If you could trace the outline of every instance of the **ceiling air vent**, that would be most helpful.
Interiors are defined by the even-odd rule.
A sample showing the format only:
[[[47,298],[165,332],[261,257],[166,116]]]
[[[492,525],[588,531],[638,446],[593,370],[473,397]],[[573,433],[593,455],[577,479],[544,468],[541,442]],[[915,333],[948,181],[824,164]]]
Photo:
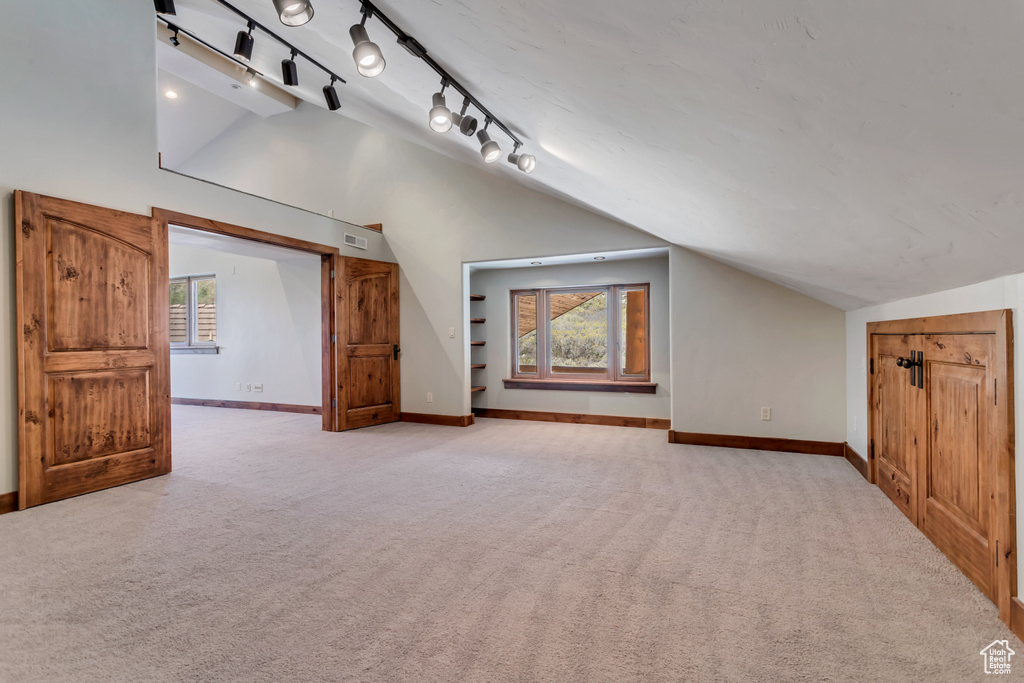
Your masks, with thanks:
[[[366,250],[368,247],[368,240],[363,237],[359,237],[345,232],[344,237],[344,245],[351,246],[360,249]]]

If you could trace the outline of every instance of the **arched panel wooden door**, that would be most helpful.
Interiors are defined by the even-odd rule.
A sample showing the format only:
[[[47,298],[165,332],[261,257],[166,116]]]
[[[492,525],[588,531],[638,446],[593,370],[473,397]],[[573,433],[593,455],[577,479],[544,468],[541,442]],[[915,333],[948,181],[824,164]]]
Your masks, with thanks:
[[[337,287],[337,325],[339,332],[338,355],[339,379],[338,402],[338,430],[344,430],[400,420],[399,309],[398,268],[397,264],[343,256],[340,260],[340,275]]]
[[[16,243],[19,415],[19,509],[167,473],[171,469],[168,316],[168,274],[167,235],[159,222],[147,217],[17,191],[15,199],[17,234]]]

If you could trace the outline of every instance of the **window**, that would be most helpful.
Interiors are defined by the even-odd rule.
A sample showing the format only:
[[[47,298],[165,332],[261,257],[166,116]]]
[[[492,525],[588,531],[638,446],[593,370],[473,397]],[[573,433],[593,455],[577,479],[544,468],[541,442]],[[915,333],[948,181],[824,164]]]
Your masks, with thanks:
[[[198,352],[215,353],[217,341],[217,317],[216,280],[215,276],[192,276],[171,279],[169,292],[170,306],[169,330],[172,349],[181,352]]]
[[[649,284],[568,288],[519,290],[511,292],[514,327],[512,343],[513,355],[512,379],[504,381],[506,388],[600,389],[607,391],[653,392],[656,386],[650,383],[649,314]]]

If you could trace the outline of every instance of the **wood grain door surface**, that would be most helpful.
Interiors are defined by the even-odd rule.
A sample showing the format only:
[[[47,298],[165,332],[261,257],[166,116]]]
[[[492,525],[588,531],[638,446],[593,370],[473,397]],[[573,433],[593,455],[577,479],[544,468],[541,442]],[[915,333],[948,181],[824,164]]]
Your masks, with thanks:
[[[167,236],[157,221],[145,217],[17,191],[15,199],[17,232],[16,255],[19,387],[19,508],[24,508],[170,472],[171,467],[168,314],[168,275]]]
[[[397,264],[343,256],[341,260],[341,276],[339,284],[337,313],[339,334],[338,354],[342,370],[339,374],[338,426],[342,430],[397,421],[400,417],[400,370],[397,350],[399,345],[399,297]]]
[[[989,598],[996,602],[996,483],[993,447],[999,430],[996,393],[995,335],[989,334],[917,335],[872,335],[874,369],[872,401],[877,486],[979,587]],[[913,350],[925,355],[918,386],[911,386],[909,369],[897,366],[897,357],[909,358]]]

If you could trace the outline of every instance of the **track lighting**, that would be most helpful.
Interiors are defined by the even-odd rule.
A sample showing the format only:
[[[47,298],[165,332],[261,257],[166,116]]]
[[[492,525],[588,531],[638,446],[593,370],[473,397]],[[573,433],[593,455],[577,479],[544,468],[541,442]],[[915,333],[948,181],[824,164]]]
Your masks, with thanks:
[[[246,62],[250,61],[252,56],[254,41],[252,34],[254,28],[254,24],[251,20],[248,24],[248,32],[244,31],[238,31],[233,55],[239,59]]]
[[[358,72],[365,77],[374,77],[378,75],[385,69],[386,63],[379,47],[374,43],[370,41],[364,25],[369,15],[369,10],[364,6],[361,22],[350,27],[350,36],[354,44],[353,57]]]
[[[297,66],[294,60],[297,55],[297,51],[292,49],[290,58],[282,60],[282,75],[283,83],[288,86],[298,86],[299,84]]]
[[[279,15],[281,22],[288,26],[299,26],[308,22],[313,16],[314,12],[311,3],[307,0],[273,0],[274,5]]]
[[[248,81],[247,81],[250,86],[254,88],[258,86],[258,81],[256,72],[252,68],[247,69]]]
[[[501,153],[501,149],[497,142],[491,139],[486,129],[490,122],[489,118],[485,125],[485,129],[478,132],[477,137],[481,144],[481,153],[486,163],[492,163],[500,157]]]
[[[175,15],[176,13],[173,0],[155,0],[155,11],[159,14]]]
[[[513,152],[508,155],[507,159],[510,163],[514,164],[522,171],[527,174],[532,173],[536,165],[536,159],[533,155],[525,154],[518,154],[520,143],[515,143]]]
[[[436,132],[446,132],[452,128],[452,112],[447,108],[443,91],[447,86],[447,82],[443,80],[441,91],[433,95],[432,102],[433,105],[429,113],[429,127]]]
[[[336,78],[332,75],[330,84],[323,87],[323,91],[328,107],[331,111],[335,111],[341,108],[341,102],[334,85]]]
[[[471,136],[475,134],[477,127],[477,119],[466,114],[470,101],[467,97],[464,101],[462,109],[460,113],[451,113],[453,123],[458,127],[460,132],[467,136]]]
[[[173,30],[173,34],[169,40],[169,41],[174,47],[178,47],[180,45],[180,41],[178,37],[179,30],[175,27]]]

